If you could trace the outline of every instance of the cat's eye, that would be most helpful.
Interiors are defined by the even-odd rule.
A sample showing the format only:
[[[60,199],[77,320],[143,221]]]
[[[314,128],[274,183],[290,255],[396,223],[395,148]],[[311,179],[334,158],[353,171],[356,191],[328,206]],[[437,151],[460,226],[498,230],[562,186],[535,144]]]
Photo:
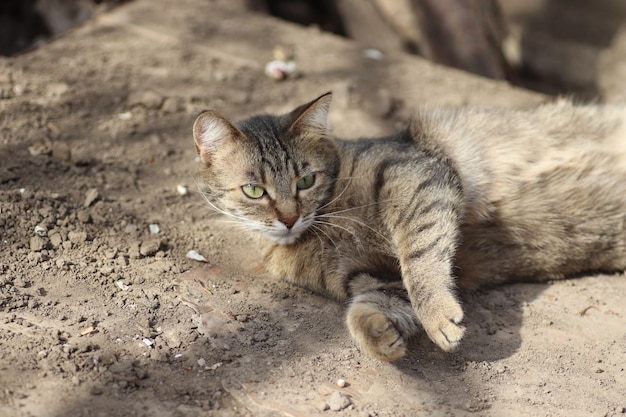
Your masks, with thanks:
[[[259,186],[251,184],[249,184],[242,187],[242,190],[247,197],[254,199],[258,199],[262,197],[265,193],[265,189]]]
[[[310,188],[313,185],[315,181],[315,174],[309,174],[299,179],[296,184],[297,189],[302,190]]]

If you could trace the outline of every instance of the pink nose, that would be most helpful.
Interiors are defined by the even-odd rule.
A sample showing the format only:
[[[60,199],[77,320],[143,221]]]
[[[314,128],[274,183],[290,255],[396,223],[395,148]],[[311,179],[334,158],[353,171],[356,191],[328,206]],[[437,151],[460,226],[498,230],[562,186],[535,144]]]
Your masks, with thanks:
[[[285,224],[288,229],[291,229],[299,218],[299,216],[294,216],[292,217],[285,217],[278,219],[284,224]]]

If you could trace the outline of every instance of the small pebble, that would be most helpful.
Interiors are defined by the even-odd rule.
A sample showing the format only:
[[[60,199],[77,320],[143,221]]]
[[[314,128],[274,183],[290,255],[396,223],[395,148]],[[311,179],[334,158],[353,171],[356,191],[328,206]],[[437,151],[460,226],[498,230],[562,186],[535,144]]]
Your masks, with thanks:
[[[60,246],[62,243],[62,238],[60,234],[58,233],[53,233],[50,237],[50,242],[55,248]]]
[[[85,198],[83,206],[88,207],[92,205],[99,197],[99,193],[97,189],[93,188],[90,188],[85,194]]]
[[[178,194],[182,196],[186,196],[188,193],[188,187],[184,185],[180,184],[176,186],[176,189]]]
[[[56,159],[67,162],[71,160],[72,155],[71,154],[71,150],[68,144],[63,142],[57,142],[52,142],[52,156]]]
[[[124,231],[126,233],[133,233],[137,231],[138,230],[138,226],[135,224],[129,224],[125,226]]]
[[[187,258],[192,259],[197,261],[202,262],[208,263],[210,261],[208,259],[195,250],[189,250],[186,255]]]
[[[160,228],[158,224],[150,224],[149,226],[149,230],[151,234],[157,234],[160,232]]]
[[[289,75],[295,72],[296,67],[295,62],[291,61],[286,62],[278,60],[274,60],[267,63],[265,67],[265,74],[269,77],[273,79],[278,81],[286,79]]]
[[[33,156],[43,155],[47,155],[51,153],[50,145],[46,144],[36,144],[38,145],[29,146],[28,149],[29,153]]]
[[[83,231],[82,232],[74,231],[70,231],[68,234],[68,240],[73,243],[75,244],[79,244],[85,242],[87,239],[87,233]]]
[[[40,251],[46,248],[46,240],[41,237],[41,236],[37,235],[30,238],[30,247],[31,251]]]
[[[146,256],[154,256],[159,250],[161,243],[159,240],[148,240],[141,242],[141,243],[139,251],[141,255]]]
[[[125,284],[123,279],[120,279],[115,282],[116,286],[122,290],[123,291],[127,291],[131,288],[129,286]]]
[[[343,379],[341,378],[337,380],[336,385],[341,388],[344,388],[346,385],[346,381]]]
[[[345,409],[353,403],[351,401],[346,395],[339,391],[334,391],[329,400],[328,404],[331,410],[335,411],[339,411]]]
[[[159,109],[162,105],[165,98],[160,94],[154,91],[146,90],[148,91],[142,91],[131,93],[128,99],[128,104],[132,106],[137,105],[143,106],[148,109]]]
[[[366,58],[378,61],[382,60],[384,58],[384,54],[380,51],[376,49],[365,49],[363,52],[363,56]]]
[[[181,105],[177,99],[167,97],[164,101],[161,108],[163,112],[168,113],[174,113],[180,110],[181,110]]]
[[[83,336],[98,332],[97,331],[97,329],[91,325],[80,332],[80,335]]]

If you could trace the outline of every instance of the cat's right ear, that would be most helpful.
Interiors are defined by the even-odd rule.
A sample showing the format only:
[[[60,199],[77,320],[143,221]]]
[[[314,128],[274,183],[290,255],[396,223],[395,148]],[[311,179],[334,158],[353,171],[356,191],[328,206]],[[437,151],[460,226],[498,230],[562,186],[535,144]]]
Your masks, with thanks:
[[[328,118],[328,114],[332,98],[332,92],[327,92],[316,99],[293,110],[288,116],[291,120],[290,130],[296,130],[313,131],[321,133],[326,133],[329,129]]]
[[[210,164],[212,157],[218,148],[224,144],[236,138],[240,133],[236,127],[224,117],[215,111],[207,110],[198,115],[193,125],[193,135],[197,153],[205,164]]]

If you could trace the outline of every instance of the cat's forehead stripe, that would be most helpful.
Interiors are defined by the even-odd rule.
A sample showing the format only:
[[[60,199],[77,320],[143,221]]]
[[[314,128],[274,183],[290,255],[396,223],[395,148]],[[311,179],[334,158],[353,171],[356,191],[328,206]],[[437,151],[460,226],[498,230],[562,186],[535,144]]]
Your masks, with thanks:
[[[290,158],[287,148],[280,138],[282,133],[279,129],[276,123],[269,119],[260,119],[255,129],[250,133],[258,146],[262,158],[272,158],[287,162]]]
[[[287,142],[288,138],[283,137],[287,134],[277,119],[271,116],[253,118],[243,122],[241,127],[251,140],[257,150],[260,160],[261,167],[260,170],[261,176],[268,176],[275,177],[283,175],[299,177],[309,166],[309,162],[297,162],[292,153],[292,148]],[[264,183],[266,178],[261,179]]]

